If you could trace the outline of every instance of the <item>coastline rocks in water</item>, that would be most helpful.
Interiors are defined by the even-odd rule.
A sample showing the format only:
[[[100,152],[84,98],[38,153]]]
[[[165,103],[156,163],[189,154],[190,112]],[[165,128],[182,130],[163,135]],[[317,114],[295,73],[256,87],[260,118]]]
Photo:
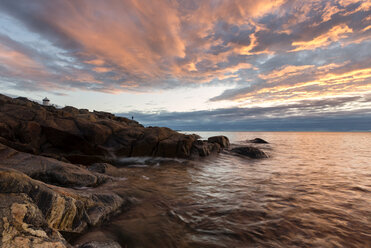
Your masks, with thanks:
[[[232,149],[231,150],[231,151],[240,155],[246,156],[255,159],[268,158],[268,157],[264,152],[257,148],[253,147],[236,147]]]
[[[110,113],[96,111],[90,112],[84,109],[78,109],[70,106],[59,109],[52,106],[44,106],[23,98],[13,99],[0,94],[0,143],[20,151],[54,158],[62,161],[87,165],[103,162],[111,163],[118,157],[148,156],[190,158],[194,150],[198,150],[200,145],[197,135],[186,135],[164,127],[150,127],[146,128],[137,122],[123,117],[118,117]],[[223,148],[228,146],[227,138],[220,138],[215,141]],[[206,156],[210,153],[206,152],[200,152],[198,156]],[[212,147],[212,145],[205,144],[204,147]]]
[[[260,138],[256,138],[252,140],[248,140],[248,142],[252,143],[261,144],[266,144],[270,143]]]
[[[229,148],[230,144],[229,139],[225,136],[214,136],[209,138],[208,137],[208,142],[211,143],[217,143],[219,144],[221,148]]]

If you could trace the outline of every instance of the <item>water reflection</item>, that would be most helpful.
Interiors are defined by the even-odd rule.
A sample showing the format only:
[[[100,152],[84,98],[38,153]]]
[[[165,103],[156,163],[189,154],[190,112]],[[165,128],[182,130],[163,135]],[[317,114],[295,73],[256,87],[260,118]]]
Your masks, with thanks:
[[[123,168],[119,171],[126,180],[114,182],[105,186],[123,196],[130,198],[133,203],[131,207],[105,227],[95,230],[76,241],[77,243],[90,238],[113,239],[128,247],[371,247],[371,154],[369,148],[371,144],[371,133],[236,133],[225,133],[233,143],[243,143],[248,139],[259,137],[267,140],[271,144],[256,144],[271,156],[267,160],[250,160],[228,154],[221,154],[215,158],[210,158],[190,164],[173,163],[155,167],[139,168]],[[198,133],[205,138],[216,133]]]

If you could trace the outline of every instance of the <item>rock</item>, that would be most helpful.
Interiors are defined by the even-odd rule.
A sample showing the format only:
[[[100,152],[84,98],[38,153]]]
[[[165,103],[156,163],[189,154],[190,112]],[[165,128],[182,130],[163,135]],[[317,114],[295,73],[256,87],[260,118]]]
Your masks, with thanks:
[[[15,169],[24,173],[32,178],[51,184],[67,187],[97,186],[107,181],[109,178],[103,175],[93,173],[82,167],[68,163],[62,162],[52,158],[43,157],[17,151],[4,145],[0,144],[0,166]]]
[[[88,170],[92,172],[99,173],[114,177],[120,177],[121,174],[118,168],[110,164],[106,163],[94,163],[88,167]]]
[[[64,248],[69,246],[65,240],[60,234],[60,233],[49,226],[38,206],[34,204],[33,200],[24,193],[14,194],[15,193],[7,194],[0,193],[0,247],[6,248],[19,247],[35,247]]]
[[[71,197],[58,194],[51,189],[46,185],[38,181],[32,179],[20,172],[14,170],[0,169],[0,193],[17,194],[24,194],[31,198],[38,208],[42,213],[43,217],[50,227],[59,230],[74,232],[80,232],[86,228],[89,221],[89,219],[87,215],[82,202]]]
[[[219,153],[220,151],[220,145],[217,143],[210,143],[205,141],[199,140],[198,140],[194,142],[192,146],[192,152],[193,156],[198,157],[203,157],[208,156],[213,153]]]
[[[0,167],[0,193],[5,194],[24,194],[28,196],[37,207],[41,211],[42,215],[49,227],[65,233],[81,233],[89,226],[97,226],[108,220],[112,216],[120,212],[123,206],[126,206],[129,202],[116,194],[111,192],[83,192],[49,185],[33,179],[20,172],[15,170],[5,169]]]
[[[118,243],[115,241],[92,241],[90,242],[84,243],[84,244],[79,246],[78,248],[122,248],[122,246]]]
[[[263,144],[267,144],[268,142],[260,138],[256,138],[252,140],[247,141],[251,143]]]
[[[118,117],[110,113],[97,111],[91,112],[69,106],[59,109],[52,106],[42,106],[25,98],[15,99],[0,95],[0,143],[20,151],[46,156],[78,164],[90,165],[95,163],[106,162],[110,163],[118,157],[143,156],[173,157],[188,158],[192,155],[192,151],[200,149],[199,156],[207,156],[211,150],[218,150],[218,146],[205,144],[200,147],[200,143],[192,144],[200,138],[195,135],[186,135],[164,127],[155,127],[145,128],[137,122],[123,117]],[[228,140],[224,137],[211,139],[213,144],[217,143],[223,148],[228,147]]]
[[[219,144],[221,148],[229,148],[230,144],[229,139],[225,136],[214,136],[209,138],[208,137],[208,142],[211,143],[217,143]]]
[[[109,192],[103,193],[97,193],[86,195],[87,198],[83,200],[79,198],[80,200],[85,201],[86,206],[86,210],[90,220],[89,224],[93,226],[97,226],[110,219],[114,215],[118,214],[123,206],[129,204],[129,202],[124,200],[119,196],[113,193]]]
[[[255,159],[265,158],[269,158],[268,157],[264,152],[257,148],[253,147],[236,147],[232,149],[231,148],[231,153],[232,152],[245,156]]]

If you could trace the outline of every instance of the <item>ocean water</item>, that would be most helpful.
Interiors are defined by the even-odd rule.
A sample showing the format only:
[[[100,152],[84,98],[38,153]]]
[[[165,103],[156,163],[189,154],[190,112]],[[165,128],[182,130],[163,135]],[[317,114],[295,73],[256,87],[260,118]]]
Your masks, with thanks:
[[[122,179],[105,186],[109,189],[129,198],[132,203],[123,213],[113,218],[110,223],[77,239],[75,243],[96,239],[100,240],[113,239],[117,241],[124,247],[336,247],[371,247],[371,133],[278,132],[194,132],[205,138],[216,135],[226,135],[233,144],[247,145],[246,140],[258,137],[267,140],[270,144],[253,144],[269,154],[269,159],[254,160],[225,153],[197,161],[190,162],[177,160],[156,161],[148,165],[141,162],[120,169]]]

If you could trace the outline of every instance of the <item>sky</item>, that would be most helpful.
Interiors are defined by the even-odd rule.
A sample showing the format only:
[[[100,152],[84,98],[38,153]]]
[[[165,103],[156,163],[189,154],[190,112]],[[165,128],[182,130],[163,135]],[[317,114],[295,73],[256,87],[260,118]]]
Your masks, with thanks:
[[[0,5],[0,93],[12,96],[24,96],[38,101],[47,96],[53,104],[111,112],[124,116],[133,116],[144,125],[165,126],[183,130],[239,130],[308,131],[312,130],[353,131],[371,131],[371,0],[341,0],[165,0],[52,0],[1,0]]]

